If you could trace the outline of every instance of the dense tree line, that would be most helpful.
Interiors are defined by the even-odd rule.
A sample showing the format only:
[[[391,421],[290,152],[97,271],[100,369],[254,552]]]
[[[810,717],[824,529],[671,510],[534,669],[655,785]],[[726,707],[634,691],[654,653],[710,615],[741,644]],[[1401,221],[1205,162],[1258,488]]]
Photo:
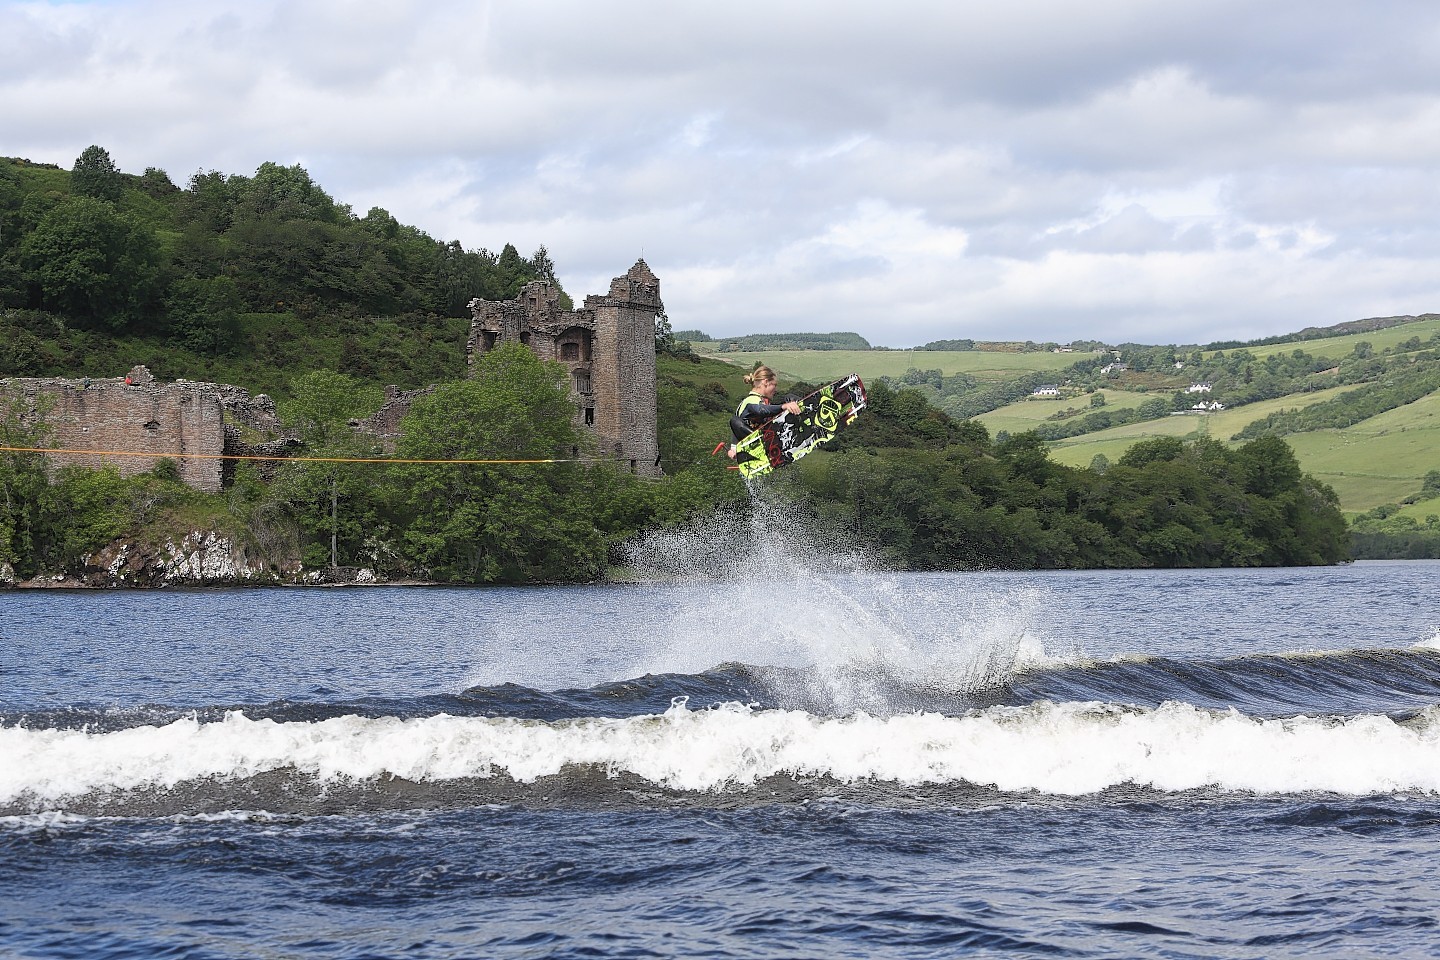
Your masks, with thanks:
[[[0,556],[22,575],[71,569],[112,538],[172,535],[176,524],[211,523],[265,555],[294,554],[310,568],[366,566],[390,577],[410,576],[459,583],[577,581],[601,575],[615,547],[648,527],[678,523],[717,509],[743,514],[750,502],[723,458],[705,455],[723,433],[734,392],[719,378],[734,379],[733,369],[673,358],[661,366],[663,481],[643,481],[598,462],[537,465],[286,463],[266,482],[247,464],[224,494],[204,495],[182,486],[169,463],[152,474],[123,480],[113,471],[67,470],[50,479],[35,455],[7,454],[0,458]],[[956,420],[929,405],[919,391],[871,387],[871,408],[828,450],[761,481],[849,534],[882,561],[914,569],[1156,567],[1332,563],[1348,556],[1347,532],[1330,490],[1302,474],[1285,441],[1266,437],[1232,450],[1209,440],[1186,443],[1169,437],[1137,444],[1113,466],[1085,470],[1056,465],[1033,433],[996,442],[975,422]],[[412,410],[397,454],[406,460],[586,458],[585,439],[574,427],[562,371],[515,345],[486,353],[478,378],[444,384]],[[375,389],[331,371],[297,377],[281,413],[302,433],[311,456],[373,456],[378,450],[344,424],[379,401]]]
[[[830,333],[753,334],[739,337],[722,339],[722,350],[747,351],[788,350],[871,350],[871,344],[859,334],[847,332]]]
[[[1162,396],[1148,399],[1135,407],[1116,409],[1100,409],[1060,422],[1039,424],[1033,432],[1046,442],[1077,436],[1126,424],[1162,418],[1170,415],[1176,409],[1170,397]]]
[[[154,167],[137,176],[119,172],[104,149],[92,145],[68,172],[15,160],[0,160],[0,307],[40,313],[20,322],[7,314],[8,349],[0,350],[0,375],[53,373],[54,358],[32,328],[53,317],[70,331],[147,338],[209,358],[254,350],[243,328],[258,325],[294,338],[302,331],[368,323],[384,317],[421,331],[466,316],[470,298],[507,299],[531,279],[555,280],[554,265],[543,246],[527,259],[508,243],[499,253],[465,249],[456,241],[443,242],[375,207],[360,217],[328,195],[300,165],[262,164],[252,176],[197,171],[182,189]]]
[[[1384,504],[1356,517],[1351,525],[1353,556],[1357,559],[1440,559],[1440,502],[1432,504],[1435,512],[1426,514],[1423,521],[1401,513],[1397,504]],[[1440,499],[1440,471],[1428,471],[1419,492],[1404,499],[1406,504],[1420,503]]]
[[[1247,425],[1234,439],[1241,440],[1270,435],[1278,436],[1321,429],[1334,429],[1349,426],[1403,405],[1415,402],[1440,388],[1440,362],[1430,361],[1403,366],[1388,373],[1384,380],[1368,384],[1346,392],[1332,399],[1293,410],[1278,411]]]

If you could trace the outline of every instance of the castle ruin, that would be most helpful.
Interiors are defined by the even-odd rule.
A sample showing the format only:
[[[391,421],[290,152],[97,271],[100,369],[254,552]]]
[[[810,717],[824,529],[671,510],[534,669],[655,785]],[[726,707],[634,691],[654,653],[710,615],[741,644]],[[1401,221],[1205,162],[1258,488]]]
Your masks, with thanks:
[[[181,380],[160,384],[142,364],[122,378],[0,378],[0,402],[17,404],[22,425],[45,424],[52,446],[67,452],[46,454],[52,470],[72,465],[95,469],[111,465],[126,477],[150,471],[164,458],[174,458],[181,480],[199,491],[218,492],[232,481],[236,456],[282,456],[298,445],[277,417],[273,400],[230,385]],[[625,275],[612,280],[609,295],[588,295],[583,308],[567,312],[559,306],[557,287],[544,281],[529,282],[514,301],[473,300],[467,358],[472,370],[476,358],[503,342],[525,343],[543,359],[556,361],[567,367],[576,423],[594,437],[598,453],[640,476],[659,476],[656,373],[654,345],[655,319],[663,310],[658,280],[641,259]],[[389,392],[379,412],[355,425],[391,449],[412,403],[435,388]]]
[[[472,319],[466,357],[473,370],[476,359],[505,341],[527,345],[543,360],[560,362],[568,371],[571,397],[576,403],[576,423],[594,436],[600,456],[612,458],[636,475],[659,476],[655,336],[655,318],[663,312],[658,280],[642,258],[625,275],[612,279],[609,295],[587,295],[583,307],[569,312],[560,307],[558,288],[543,280],[526,284],[516,299],[504,301],[471,300]]]
[[[228,385],[180,380],[173,383],[158,383],[144,365],[133,368],[125,377],[72,379],[56,378],[16,378],[0,380],[0,400],[17,404],[21,424],[44,423],[53,446],[72,452],[47,454],[52,469],[75,465],[91,469],[113,466],[126,478],[152,470],[162,459],[174,458],[181,481],[198,490],[217,493],[232,478],[234,461],[222,458],[261,452],[242,439],[242,428],[274,437],[284,435],[272,400],[263,394],[252,397],[246,390]]]

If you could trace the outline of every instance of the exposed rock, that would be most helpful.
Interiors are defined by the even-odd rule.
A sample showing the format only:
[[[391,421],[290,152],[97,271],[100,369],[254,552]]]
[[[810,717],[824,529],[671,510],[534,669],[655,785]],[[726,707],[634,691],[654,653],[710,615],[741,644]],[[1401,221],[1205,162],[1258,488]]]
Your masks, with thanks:
[[[85,580],[91,586],[120,586],[213,585],[292,582],[301,572],[297,563],[273,564],[251,558],[231,537],[212,530],[195,530],[176,540],[168,540],[161,545],[149,546],[126,540],[118,540],[85,559]]]
[[[16,583],[17,579],[12,565],[7,562],[0,562],[0,586],[7,587],[13,587]]]

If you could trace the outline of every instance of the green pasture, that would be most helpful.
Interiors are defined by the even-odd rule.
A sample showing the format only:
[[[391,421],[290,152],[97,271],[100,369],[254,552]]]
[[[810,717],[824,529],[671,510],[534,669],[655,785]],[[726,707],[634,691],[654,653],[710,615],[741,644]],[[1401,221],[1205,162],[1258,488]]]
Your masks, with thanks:
[[[1052,459],[1070,465],[1086,466],[1097,451],[1113,460],[1134,442],[1158,436],[1209,436],[1226,443],[1247,424],[1280,410],[1291,410],[1330,399],[1351,387],[1338,387],[1306,394],[1293,394],[1273,400],[1259,402],[1216,413],[1175,415],[1163,419],[1125,425],[1056,442],[1052,450]],[[1143,402],[1145,394],[1129,394]],[[1104,391],[1108,398],[1116,391]]]
[[[1440,392],[1344,429],[1316,431],[1285,436],[1305,470],[1333,487],[1339,496],[1343,510],[1360,513],[1386,503],[1395,503],[1418,491],[1428,470],[1440,469]],[[1311,394],[1293,395],[1216,414],[1176,416],[1119,427],[1058,442],[1050,454],[1058,463],[1086,467],[1097,453],[1112,461],[1118,459],[1133,442],[1158,436],[1209,436],[1227,443],[1243,426],[1276,410],[1295,408],[1328,399],[1350,387],[1339,387]],[[1440,507],[1435,503],[1418,517]]]
[[[1399,517],[1407,517],[1413,519],[1422,525],[1426,523],[1428,517],[1433,516],[1440,517],[1440,499],[1429,499],[1412,504],[1402,505],[1395,515]],[[1412,490],[1404,494],[1408,496],[1416,492]],[[1398,500],[1388,502],[1396,503]]]
[[[855,372],[864,379],[881,376],[901,377],[910,369],[930,370],[939,369],[946,375],[964,373],[983,381],[1001,381],[1039,371],[1059,371],[1094,355],[1081,353],[1011,353],[976,351],[869,351],[825,350],[716,352],[715,345],[700,343],[692,346],[705,356],[731,363],[748,371],[757,363],[763,363],[776,370],[782,381],[828,382]]]
[[[1208,435],[1207,417],[1199,414],[1183,414],[1111,428],[1107,430],[1059,441],[1050,450],[1051,459],[1063,464],[1082,467],[1087,466],[1097,454],[1102,454],[1112,462],[1118,460],[1130,446],[1139,441],[1162,436],[1189,438]]]
[[[1090,405],[1092,394],[1081,393],[1069,398],[1027,398],[978,416],[974,419],[985,426],[993,436],[1002,430],[1013,434],[1032,430],[1044,423],[1054,413],[1071,408],[1079,408],[1081,417],[1093,411]],[[1096,392],[1104,395],[1107,404],[1103,407],[1093,409],[1130,409],[1157,395],[1105,388]]]
[[[1365,511],[1386,503],[1396,503],[1419,490],[1426,472],[1440,468],[1440,392],[1341,430],[1325,430],[1286,436],[1305,470],[1334,487],[1346,511]]]
[[[1298,349],[1313,356],[1339,359],[1350,354],[1359,342],[1369,342],[1377,353],[1414,337],[1419,337],[1423,343],[1440,330],[1440,318],[1417,321],[1373,332],[1352,334],[1322,339],[1257,347],[1237,348],[1246,350],[1256,357],[1261,359],[1274,355],[1287,355]]]

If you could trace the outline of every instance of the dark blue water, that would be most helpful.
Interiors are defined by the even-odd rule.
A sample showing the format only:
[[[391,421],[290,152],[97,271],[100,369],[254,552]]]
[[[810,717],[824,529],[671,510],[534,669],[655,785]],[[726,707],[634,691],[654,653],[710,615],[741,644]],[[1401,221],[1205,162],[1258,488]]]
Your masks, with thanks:
[[[913,957],[943,955],[1095,957],[1419,957],[1440,955],[1440,640],[1434,563],[1390,563],[1313,570],[925,575],[848,572],[796,586],[783,611],[737,618],[732,607],[749,586],[723,574],[704,582],[522,590],[393,589],[0,594],[0,955],[19,957]]]

